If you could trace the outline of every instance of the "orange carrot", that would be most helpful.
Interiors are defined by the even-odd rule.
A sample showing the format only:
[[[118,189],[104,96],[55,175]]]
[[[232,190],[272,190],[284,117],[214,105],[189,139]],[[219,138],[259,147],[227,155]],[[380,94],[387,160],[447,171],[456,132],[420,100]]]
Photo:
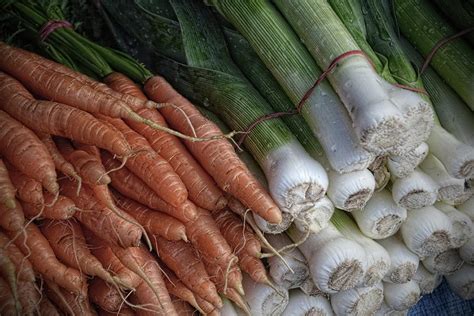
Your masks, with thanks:
[[[91,306],[87,297],[80,297],[71,293],[60,287],[56,284],[50,281],[46,281],[46,291],[48,298],[56,304],[65,314],[70,315],[93,316],[97,315],[93,307]]]
[[[142,228],[133,217],[122,211],[118,214],[100,204],[95,197],[93,191],[86,185],[82,186],[77,196],[76,188],[73,183],[66,179],[60,181],[63,194],[72,199],[75,203],[82,211],[76,212],[75,216],[83,225],[108,242],[125,247],[137,245],[140,243],[140,239],[142,235]]]
[[[65,175],[79,182],[82,182],[80,177],[74,168],[61,154],[56,146],[56,145],[52,138],[50,134],[42,133],[38,132],[37,134],[42,142],[44,143],[50,154],[52,158],[55,165],[56,169],[63,173]]]
[[[25,220],[23,211],[20,204],[15,197],[15,193],[16,191],[10,179],[8,171],[2,159],[0,157],[0,227],[12,231],[16,231],[20,230],[23,226]]]
[[[243,298],[235,289],[231,288],[230,288],[228,289],[227,290],[225,296],[233,302],[238,307],[244,311],[246,315],[252,315],[248,306],[246,302]]]
[[[9,175],[12,182],[17,191],[16,193],[19,199],[22,201],[34,204],[43,204],[44,200],[42,188],[41,183],[34,179],[22,173],[11,164],[5,160],[5,164],[8,170]]]
[[[22,307],[22,315],[39,315],[39,306],[41,299],[41,297],[33,282],[29,282],[20,281],[18,284],[19,299]]]
[[[153,256],[148,251],[141,247],[135,247],[123,248],[112,246],[112,250],[116,253],[119,259],[123,264],[142,278],[142,282],[137,288],[135,294],[139,303],[145,307],[165,315],[177,315],[174,309],[164,283],[159,265]]]
[[[39,309],[40,315],[57,316],[61,316],[61,314],[60,312],[52,302],[44,295],[43,295],[40,302]]]
[[[122,120],[110,118],[103,116],[99,116],[103,121],[107,122],[117,129],[125,138],[130,145],[132,149],[136,154],[128,159],[126,163],[127,168],[140,178],[159,196],[168,203],[174,206],[179,206],[187,199],[188,195],[186,188],[179,177],[174,171],[167,161],[153,150],[146,139],[126,125]]]
[[[160,265],[164,275],[164,281],[167,289],[170,295],[178,298],[189,303],[201,312],[204,313],[200,308],[196,301],[194,293],[187,287],[184,284],[175,274],[173,271],[168,268],[163,264]]]
[[[15,243],[30,261],[34,269],[46,279],[56,283],[67,290],[78,294],[82,293],[86,284],[84,278],[77,270],[66,266],[58,261],[49,243],[34,223],[31,223],[26,226],[19,237],[15,239]],[[9,233],[10,237],[11,237],[15,234]]]
[[[103,310],[99,310],[99,316],[135,316],[136,314],[136,312],[131,308],[125,305],[123,305],[119,312],[110,312]]]
[[[260,259],[249,255],[244,252],[242,252],[238,255],[239,259],[239,264],[240,268],[250,276],[255,282],[259,283],[270,284],[270,281],[267,274],[265,267]]]
[[[9,258],[14,265],[16,274],[12,276],[19,280],[29,282],[35,282],[35,275],[31,263],[23,254],[14,243],[11,243],[11,240],[4,234],[0,231],[0,245],[1,251],[5,251],[6,258]],[[5,272],[9,271],[6,268]]]
[[[155,194],[145,183],[126,168],[122,168],[109,174],[112,180],[112,186],[123,195],[141,203],[152,209],[157,210],[172,216],[184,223],[194,219],[197,215],[195,206],[189,200],[177,207],[174,207],[164,201]],[[119,162],[113,159],[111,155],[105,152],[102,152],[102,156],[104,165],[107,169],[115,169],[120,166]]]
[[[8,284],[10,288],[12,295],[16,301],[18,301],[19,295],[17,277],[17,273],[15,265],[9,256],[6,250],[0,247],[0,276],[2,276]]]
[[[120,280],[121,284],[130,289],[134,289],[140,284],[141,278],[136,274],[132,271],[125,267],[117,257],[109,246],[102,240],[89,231],[86,231],[85,233],[87,241],[91,246],[91,252],[101,263],[105,268],[113,272],[116,277]]]
[[[44,193],[44,203],[40,204],[33,204],[25,202],[21,203],[24,213],[27,218],[32,218],[38,216],[42,218],[52,219],[63,220],[70,218],[74,215],[77,209],[73,201],[66,196],[60,195],[57,198],[49,193]]]
[[[26,175],[38,181],[50,192],[54,194],[58,192],[59,188],[56,179],[56,175],[54,163],[47,149],[44,145],[33,132],[4,112],[0,110],[0,154],[4,156],[7,160],[21,172]],[[6,102],[2,100],[0,106]]]
[[[74,149],[68,140],[57,138],[56,141],[60,153],[72,164],[79,174],[85,183],[91,185],[91,186],[110,183],[111,181],[110,177],[107,175],[105,170],[100,160],[95,157],[87,152],[82,150],[78,150]]]
[[[46,220],[41,227],[41,231],[48,240],[57,257],[64,263],[90,276],[96,276],[110,283],[114,283],[116,282],[109,272],[105,270],[99,260],[93,256],[88,248],[83,232],[79,224],[72,220],[66,221],[54,220],[56,221]]]
[[[153,149],[170,163],[174,170],[180,177],[188,190],[189,194],[189,199],[201,207],[211,210],[217,210],[221,209],[226,205],[226,201],[221,190],[217,186],[214,181],[199,164],[186,149],[182,143],[174,136],[168,133],[154,129],[144,124],[138,122],[127,120],[127,124],[137,132],[147,139]],[[124,94],[131,95],[145,101],[147,99],[138,85],[122,74],[118,73],[112,73],[103,80],[113,89]],[[145,109],[136,110],[138,114],[162,126],[168,126],[157,110]]]
[[[188,288],[216,306],[222,306],[222,302],[217,292],[215,285],[211,282],[203,264],[199,258],[196,255],[191,245],[182,241],[169,241],[159,236],[154,236],[153,241],[155,250],[160,258],[178,277]]]
[[[195,297],[196,301],[200,308],[201,309],[203,310],[205,314],[208,314],[217,309],[214,305],[198,296],[199,295],[195,295]]]
[[[20,82],[0,71],[0,96],[4,101],[0,104],[0,108],[14,117],[30,128],[48,134],[70,138],[84,143],[96,145],[109,151],[121,157],[129,157],[132,153],[129,146],[121,134],[113,130],[88,113],[65,104],[50,101],[36,100],[25,88]]]
[[[118,203],[119,206],[130,215],[136,219],[145,229],[150,235],[159,235],[169,240],[182,240],[187,241],[185,226],[179,220],[160,212],[152,210],[130,199],[123,197],[121,197]]]
[[[21,306],[16,304],[16,301],[12,294],[12,293],[8,284],[1,276],[0,278],[0,313],[1,315],[10,316],[15,316],[19,314],[21,310]]]
[[[123,301],[121,296],[116,287],[114,287],[103,280],[99,278],[94,278],[90,283],[88,289],[89,296],[92,302],[97,305],[101,308],[107,311],[111,312],[115,312],[119,311],[121,306],[123,305]]]
[[[196,310],[190,305],[185,301],[179,298],[174,296],[170,296],[171,298],[172,303],[178,315],[188,316],[192,316],[195,314]]]
[[[221,138],[202,142],[196,142],[184,141],[187,147],[204,168],[216,181],[220,188],[238,198],[241,202],[268,221],[272,223],[279,223],[282,219],[280,210],[259,182],[255,179],[242,161],[237,156],[232,145],[226,140]],[[150,99],[157,102],[173,103],[178,108],[170,107],[161,107],[160,111],[171,126],[182,133],[191,135],[193,131],[186,121],[182,112],[189,118],[198,137],[206,138],[223,134],[220,129],[213,123],[208,120],[186,99],[173,89],[169,83],[162,77],[154,76],[145,83],[145,91]]]

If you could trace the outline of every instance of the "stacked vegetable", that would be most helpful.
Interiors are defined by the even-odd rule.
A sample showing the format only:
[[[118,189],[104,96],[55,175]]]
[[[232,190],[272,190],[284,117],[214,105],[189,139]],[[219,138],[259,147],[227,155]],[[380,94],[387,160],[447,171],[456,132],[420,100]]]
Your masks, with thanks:
[[[453,39],[434,53],[429,67],[421,64],[438,42],[457,32],[428,0],[362,0],[206,1],[156,0],[138,2],[101,0],[98,8],[120,47],[145,61],[163,77],[157,76],[130,56],[95,43],[73,30],[55,0],[39,3],[23,0],[9,3],[7,8],[28,38],[42,37],[34,48],[57,62],[0,42],[0,122],[2,126],[0,160],[2,267],[2,313],[87,314],[191,314],[196,310],[204,314],[295,315],[313,313],[325,315],[382,314],[408,310],[422,295],[433,292],[444,275],[452,289],[465,299],[474,299],[474,203],[474,114],[474,51],[462,38]],[[122,38],[137,40],[138,49]]]

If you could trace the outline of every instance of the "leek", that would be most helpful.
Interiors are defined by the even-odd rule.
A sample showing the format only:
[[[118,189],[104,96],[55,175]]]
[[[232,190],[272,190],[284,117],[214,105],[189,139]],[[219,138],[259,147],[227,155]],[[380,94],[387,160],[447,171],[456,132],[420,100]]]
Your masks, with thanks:
[[[458,253],[458,249],[450,249],[437,255],[428,257],[423,260],[422,261],[423,266],[432,273],[437,273],[441,275],[449,275],[453,273],[461,268],[464,262]]]
[[[444,14],[449,17],[450,21],[459,29],[466,29],[470,27],[474,26],[474,3],[464,0],[452,0],[448,2],[443,0],[435,0],[435,2]],[[466,40],[468,40],[474,46],[474,34],[470,33],[465,35]]]
[[[416,209],[432,205],[436,202],[438,194],[438,186],[434,180],[418,168],[405,178],[392,179],[392,195],[393,199],[398,205],[408,209]]]
[[[325,228],[328,224],[334,212],[334,204],[326,197],[324,197],[318,201],[310,208],[301,211],[294,219],[294,226],[301,231],[311,231],[312,233],[316,233]]]
[[[457,206],[457,209],[466,215],[474,222],[474,196],[471,196],[469,199],[462,204]]]
[[[396,235],[388,238],[376,241],[389,253],[391,265],[383,280],[386,282],[395,283],[405,283],[411,280],[415,274],[417,269],[419,266],[419,260],[418,256],[409,250],[402,241],[400,235]]]
[[[422,259],[428,256],[434,256],[450,248],[451,246],[452,230],[453,232],[451,221],[444,213],[432,206],[425,207],[415,210],[409,210],[407,218],[400,230],[403,239],[408,248]]]
[[[385,299],[385,301],[389,307],[393,309],[398,311],[402,311],[407,309],[417,303],[421,296],[420,288],[416,282],[412,280],[406,283],[401,284],[391,283],[383,283],[383,287]]]
[[[442,203],[436,203],[434,206],[439,210],[443,212],[450,220],[452,224],[453,228],[451,239],[451,248],[458,248],[465,244],[473,235],[474,231],[473,221],[465,214],[459,211],[455,208],[449,205]]]
[[[317,287],[314,283],[312,278],[310,277],[308,277],[299,288],[304,293],[309,296],[317,296],[328,295],[326,294],[317,288]]]
[[[469,300],[474,299],[474,266],[468,264],[464,264],[463,267],[451,275],[445,277],[451,289],[464,300]]]
[[[381,306],[379,310],[373,315],[376,316],[404,316],[408,315],[408,310],[398,311],[395,310],[387,305],[385,301],[384,301]]]
[[[363,145],[370,150],[379,153],[402,153],[417,146],[424,139],[413,138],[415,130],[405,123],[407,119],[404,115],[406,111],[412,112],[411,107],[418,108],[427,108],[425,102],[413,92],[404,90],[391,85],[378,75],[367,58],[359,54],[346,57],[338,62],[338,67],[328,75],[329,80],[345,105],[352,118],[354,125]],[[327,69],[332,61],[346,52],[361,49],[357,44],[333,10],[325,0],[313,1],[286,1],[279,0],[274,1],[298,34],[322,69]],[[409,117],[419,117],[418,113],[410,113]],[[428,129],[424,131],[426,138],[430,130],[428,125]],[[420,125],[420,130],[424,128]]]
[[[387,166],[387,157],[385,156],[378,156],[374,161],[369,167],[368,169],[373,173],[375,181],[375,191],[379,191],[385,188],[389,182],[390,180],[390,173]]]
[[[309,126],[300,114],[283,117],[282,119],[310,155],[324,166],[328,174],[329,180],[329,185],[327,194],[336,207],[348,211],[355,209],[362,208],[372,195],[375,186],[374,177],[365,169],[356,171],[352,171],[351,161],[336,151],[332,150],[325,153],[322,146],[313,135]],[[225,33],[227,41],[229,42],[230,51],[233,58],[244,73],[276,111],[285,112],[291,111],[293,107],[291,101],[285,94],[278,83],[253,50],[248,41],[236,32],[227,30]]]
[[[306,261],[297,247],[281,252],[282,258],[275,256],[268,258],[269,268],[269,273],[275,283],[282,288],[289,289],[300,287],[309,275],[309,270],[307,266]],[[292,244],[292,242],[286,234],[282,233],[277,235],[266,235],[268,242],[276,249],[282,249],[282,248]],[[285,262],[281,259],[285,259]]]
[[[384,299],[383,290],[383,286],[381,282],[369,287],[361,287],[339,292],[330,296],[332,307],[336,315],[340,316],[345,315],[371,315],[380,308]]]
[[[467,264],[474,264],[474,236],[471,236],[467,242],[462,245],[459,249],[459,255],[463,261],[464,260]]]
[[[428,0],[395,0],[394,2],[397,21],[400,28],[405,37],[420,51],[422,55],[426,56],[438,41],[446,38],[456,33],[456,32],[443,17],[439,14]],[[474,111],[474,53],[467,43],[462,39],[458,38],[437,51],[431,62],[432,66],[469,106]]]
[[[438,200],[451,205],[456,205],[461,204],[467,200],[470,196],[470,192],[466,188],[466,181],[463,179],[458,179],[451,176],[447,171],[442,163],[433,154],[429,154],[425,160],[420,164],[420,168],[435,181],[438,187]]]
[[[275,8],[267,1],[226,0],[222,1],[213,0],[207,1],[216,6],[220,13],[228,19],[250,43],[258,55],[276,79],[294,105],[298,104],[316,80],[321,72],[292,29]],[[362,148],[352,126],[349,115],[335,93],[327,82],[322,82],[303,104],[301,114],[319,140],[334,170],[346,172],[365,169],[375,157]]]
[[[406,177],[415,170],[416,167],[425,159],[428,154],[429,149],[427,144],[423,142],[419,146],[403,155],[397,156],[393,155],[388,158],[387,164],[390,174],[398,178],[402,178]]]
[[[324,297],[320,295],[315,296],[311,296],[307,295],[300,290],[296,289],[289,292],[289,302],[285,310],[282,314],[282,316],[312,315],[325,316],[330,316],[334,315],[331,305],[328,300]]]
[[[429,272],[422,264],[420,264],[413,278],[414,281],[418,283],[422,295],[428,294],[433,292],[439,285],[442,281],[442,277],[440,274],[434,273]]]
[[[306,259],[309,266],[311,275],[315,285],[322,291],[326,293],[334,293],[353,288],[362,281],[367,264],[367,260],[364,249],[357,243],[346,238],[330,223],[328,227],[316,234],[310,234],[304,242],[298,247]],[[288,231],[288,235],[295,242],[301,241],[305,237],[304,234],[292,226]]]
[[[171,3],[180,22],[184,47],[188,66],[172,64],[165,71],[173,80],[173,74],[181,74],[176,85],[180,86],[192,84],[196,94],[208,99],[210,108],[221,116],[228,125],[235,130],[245,130],[249,125],[262,116],[273,112],[270,106],[247,80],[233,62],[227,50],[224,36],[220,29],[209,8],[200,3],[178,0],[173,0]],[[268,181],[270,194],[283,211],[295,214],[311,205],[325,194],[328,184],[328,179],[326,173],[319,163],[310,157],[285,125],[279,118],[259,123],[247,136],[244,143],[263,169]]]
[[[268,234],[279,234],[285,231],[289,228],[293,221],[293,218],[291,214],[284,212],[282,214],[282,220],[279,224],[274,224],[270,223],[257,214],[255,213],[252,214],[256,224],[261,231]]]
[[[381,246],[378,243],[362,234],[357,226],[349,216],[339,210],[336,210],[331,220],[331,221],[338,230],[345,237],[356,242],[363,247],[367,259],[366,261],[365,274],[362,281],[363,286],[370,287],[380,282],[391,266],[389,253]]]
[[[391,236],[397,232],[407,216],[407,212],[405,208],[399,206],[393,201],[392,196],[386,189],[379,192],[376,192],[372,198],[363,209],[354,211],[351,213],[360,229],[366,236],[375,239],[382,239]]]
[[[287,290],[276,286],[271,287],[268,285],[254,282],[246,273],[244,273],[242,282],[245,294],[244,298],[250,309],[251,315],[256,315],[269,316],[281,314],[285,309],[289,299],[289,295]]]

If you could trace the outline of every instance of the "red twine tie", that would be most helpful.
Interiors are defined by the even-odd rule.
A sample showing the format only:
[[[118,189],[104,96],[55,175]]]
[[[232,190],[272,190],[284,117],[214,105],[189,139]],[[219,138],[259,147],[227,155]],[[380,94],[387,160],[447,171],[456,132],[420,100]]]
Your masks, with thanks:
[[[65,20],[50,20],[42,26],[42,27],[39,31],[39,36],[41,41],[45,41],[48,36],[54,31],[59,28],[73,28],[73,25],[69,22]]]

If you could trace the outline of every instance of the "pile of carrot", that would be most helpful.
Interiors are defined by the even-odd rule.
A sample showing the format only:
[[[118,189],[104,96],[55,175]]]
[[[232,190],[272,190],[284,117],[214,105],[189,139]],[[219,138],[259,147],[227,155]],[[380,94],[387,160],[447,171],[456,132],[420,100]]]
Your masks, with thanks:
[[[102,83],[35,54],[0,42],[0,315],[7,315],[112,315],[192,315],[196,310],[204,314],[217,315],[224,296],[248,312],[243,297],[242,270],[249,274],[255,282],[271,284],[261,260],[262,249],[257,234],[227,207],[228,199],[235,199],[271,223],[281,222],[281,213],[266,191],[251,174],[217,126],[208,120],[186,99],[180,95],[161,77],[151,77],[142,88],[120,73],[111,73]]]

